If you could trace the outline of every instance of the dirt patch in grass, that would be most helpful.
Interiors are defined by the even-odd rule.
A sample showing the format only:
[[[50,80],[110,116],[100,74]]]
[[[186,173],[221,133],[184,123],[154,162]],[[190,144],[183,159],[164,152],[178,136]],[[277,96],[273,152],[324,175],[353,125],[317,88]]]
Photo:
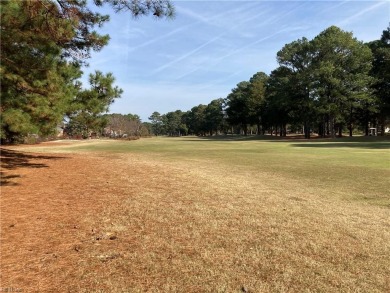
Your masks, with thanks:
[[[207,165],[203,162],[170,162],[144,155],[95,153],[81,154],[36,154],[4,149],[2,153],[1,224],[1,288],[20,288],[27,292],[360,292],[390,292],[390,229],[388,209],[355,203],[349,203],[327,198],[325,192],[292,180],[286,182],[269,174],[254,174],[249,170]]]

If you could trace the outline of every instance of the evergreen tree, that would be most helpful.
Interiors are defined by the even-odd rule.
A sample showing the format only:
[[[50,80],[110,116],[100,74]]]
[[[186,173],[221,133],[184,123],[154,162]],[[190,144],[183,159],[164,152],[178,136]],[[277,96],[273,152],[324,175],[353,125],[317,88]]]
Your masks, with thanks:
[[[368,44],[372,51],[373,55],[373,62],[372,67],[371,74],[375,79],[373,86],[374,94],[377,99],[376,101],[379,109],[378,113],[378,117],[381,127],[381,135],[384,135],[385,131],[384,130],[386,124],[390,119],[390,27],[383,31],[383,32],[380,40],[374,41]]]
[[[188,112],[184,115],[185,122],[189,129],[189,133],[202,136],[206,135],[207,130],[206,117],[206,110],[207,106],[205,105],[200,104],[200,105],[194,107]]]
[[[312,95],[312,90],[314,81],[313,78],[312,63],[313,52],[312,43],[305,38],[303,38],[285,45],[277,54],[277,59],[280,65],[283,69],[275,71],[273,77],[280,78],[282,89],[273,89],[274,94],[278,100],[283,99],[282,104],[288,105],[288,109],[283,109],[277,105],[277,113],[288,113],[294,122],[302,123],[304,127],[305,138],[310,138],[311,129],[313,125],[316,110],[314,104],[315,99]],[[283,120],[279,122],[284,126],[287,120]],[[282,80],[287,78],[284,82]]]
[[[315,97],[319,99],[323,112],[329,116],[330,128],[331,137],[335,137],[335,126],[339,127],[339,135],[341,135],[342,127],[348,122],[351,136],[352,134],[353,109],[361,106],[367,109],[367,105],[373,102],[373,98],[369,90],[373,80],[369,75],[372,65],[372,55],[370,49],[360,41],[353,37],[352,33],[343,31],[337,27],[332,26],[319,34],[312,42],[313,46],[313,59],[312,68],[314,82],[315,84],[313,88]]]
[[[90,74],[89,79],[91,89],[80,90],[71,102],[70,107],[71,111],[69,111],[67,115],[69,119],[69,128],[73,135],[78,134],[84,137],[89,136],[91,132],[101,132],[107,122],[104,113],[108,112],[110,106],[114,101],[114,99],[119,98],[123,92],[122,90],[115,86],[113,86],[115,79],[111,73],[104,75],[101,71],[96,71],[95,74]]]
[[[163,132],[164,124],[163,126],[163,121],[162,117],[160,113],[155,111],[155,112],[151,113],[153,114],[148,118],[151,122],[151,127],[153,134],[157,136],[162,134]]]
[[[249,109],[250,123],[257,125],[257,134],[261,134],[261,124],[263,123],[264,117],[266,92],[266,88],[268,79],[268,75],[263,72],[258,72],[251,77],[249,81],[250,82],[249,89],[249,96],[248,103]]]
[[[94,29],[101,26],[109,20],[108,16],[93,12],[88,6],[86,0],[29,0],[23,1],[11,0],[1,2],[1,24],[0,31],[2,47],[2,52],[0,62],[2,106],[0,112],[1,126],[0,137],[2,141],[14,141],[31,133],[46,135],[54,131],[56,125],[61,122],[65,113],[69,112],[68,105],[75,95],[81,96],[87,93],[76,93],[80,88],[76,81],[81,75],[80,66],[86,63],[92,50],[97,51],[106,45],[109,39],[108,35],[99,35]],[[142,0],[138,1],[126,0],[121,1],[113,0],[94,0],[97,7],[107,3],[116,11],[129,11],[131,15],[136,16],[146,15],[151,13],[157,17],[171,17],[175,11],[168,0]]]
[[[205,109],[205,121],[206,127],[210,135],[212,136],[215,131],[217,135],[219,131],[223,130],[224,126],[224,115],[223,111],[224,101],[223,99],[215,99],[210,102]]]
[[[248,135],[248,125],[251,121],[249,104],[250,94],[250,83],[247,81],[243,81],[237,84],[237,85],[227,97],[226,101],[227,107],[226,111],[227,115],[228,122],[232,125],[241,127],[243,129],[244,135]]]

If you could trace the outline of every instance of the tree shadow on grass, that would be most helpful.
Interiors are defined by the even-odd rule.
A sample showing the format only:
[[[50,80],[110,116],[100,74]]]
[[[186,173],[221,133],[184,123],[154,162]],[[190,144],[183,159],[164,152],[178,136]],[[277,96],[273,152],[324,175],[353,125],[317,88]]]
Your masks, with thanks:
[[[21,176],[17,174],[5,174],[4,170],[16,170],[20,168],[47,168],[49,165],[39,162],[38,164],[35,160],[51,160],[64,159],[64,157],[54,156],[35,155],[8,149],[0,148],[1,162],[1,169],[0,173],[1,181],[1,186],[12,186],[19,185],[11,180],[16,178],[20,178]]]
[[[353,148],[374,149],[386,149],[390,150],[390,142],[384,141],[380,142],[376,142],[372,141],[374,142],[337,142],[315,143],[310,143],[312,142],[304,143],[297,143],[291,144],[292,147],[313,148]]]
[[[303,135],[290,135],[286,137],[263,135],[250,135],[246,136],[240,135],[221,135],[217,136],[209,136],[185,139],[188,141],[192,141],[196,142],[207,141],[260,141],[269,142],[292,143],[291,146],[296,147],[340,148],[345,147],[356,148],[379,149],[390,149],[390,136],[381,137],[363,136],[350,137],[332,138],[325,138],[317,136],[313,136],[309,139],[305,139]]]
[[[202,136],[192,137],[190,138],[186,137],[186,141],[192,141],[196,142],[207,141],[277,141],[282,139],[280,138],[275,136],[270,136],[246,135],[248,136],[240,135],[215,135],[213,136]],[[281,138],[283,139],[285,140],[285,138]]]

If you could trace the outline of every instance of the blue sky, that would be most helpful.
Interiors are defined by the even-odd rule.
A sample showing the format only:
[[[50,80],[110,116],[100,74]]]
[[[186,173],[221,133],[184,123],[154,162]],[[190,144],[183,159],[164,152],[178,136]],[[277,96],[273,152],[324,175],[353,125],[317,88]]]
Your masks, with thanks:
[[[225,98],[236,84],[249,78],[257,72],[262,71],[268,74],[277,67],[276,53],[286,44],[303,37],[311,39],[331,25],[335,25],[346,31],[352,32],[357,39],[365,42],[378,39],[390,21],[390,1],[261,1],[172,1],[176,9],[176,17],[172,20],[157,20],[151,17],[133,18],[127,13],[114,14],[108,7],[98,10],[111,15],[111,21],[98,31],[103,34],[109,34],[111,38],[109,45],[99,52],[93,53],[89,62],[90,66],[84,69],[85,74],[98,70],[105,72],[112,72],[116,78],[116,84],[124,90],[123,96],[110,107],[110,113],[138,114],[143,121],[148,121],[148,117],[155,111],[165,114],[170,111],[180,110],[186,111],[199,104],[208,104],[212,99]]]

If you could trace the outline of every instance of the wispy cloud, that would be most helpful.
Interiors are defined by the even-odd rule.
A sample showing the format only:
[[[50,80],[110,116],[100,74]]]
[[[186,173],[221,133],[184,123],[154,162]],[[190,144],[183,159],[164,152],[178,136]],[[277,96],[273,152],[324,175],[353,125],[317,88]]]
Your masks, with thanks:
[[[188,16],[196,20],[201,23],[218,27],[228,28],[230,27],[226,27],[226,24],[233,24],[226,21],[232,20],[227,16],[240,16],[241,19],[246,19],[241,16],[245,11],[249,11],[258,5],[255,1],[250,3],[246,3],[245,5],[241,5],[235,8],[224,11],[220,13],[213,14],[207,17],[202,13],[197,13],[192,10],[186,8],[182,6],[177,5],[178,13]]]
[[[177,58],[159,67],[153,71],[153,74],[160,72],[165,69],[171,66],[176,63],[177,63],[185,59],[199,51],[203,48],[212,43],[213,43],[221,38],[224,34],[225,33],[223,33],[219,35],[201,45],[196,48]]]
[[[121,113],[132,112],[147,118],[154,111],[164,113],[178,109],[187,110],[200,103],[207,104],[214,98],[225,97],[238,81],[249,79],[256,71],[271,72],[277,65],[275,54],[284,44],[304,36],[311,38],[330,25],[336,24],[349,30],[353,30],[358,39],[367,41],[378,35],[388,25],[390,2],[383,0],[362,1],[358,0],[296,0],[292,1],[284,0],[210,0],[176,0],[177,18],[171,22],[159,21],[153,23],[148,17],[134,21],[124,14],[116,14],[107,25],[107,31],[113,39],[106,49],[95,53],[86,74],[96,67],[105,72],[110,71],[116,76],[118,86],[125,90],[123,98],[113,104],[112,111]]]
[[[194,68],[179,76],[174,79],[176,80],[180,80],[196,72],[200,69],[204,69],[206,67],[214,66],[218,64],[224,60],[245,50],[249,48],[265,41],[285,32],[289,32],[299,30],[303,27],[287,27],[247,44],[237,48],[226,50],[226,53],[216,58],[211,58],[206,64],[201,64]],[[303,7],[306,3],[299,3],[298,5],[286,12],[282,12],[278,14],[273,14],[271,17],[263,19],[261,22],[256,24],[257,27],[262,28],[278,23],[282,20],[286,19],[286,17],[292,14],[297,10]],[[231,31],[240,27],[246,23],[253,23],[254,20],[260,17],[264,14],[267,14],[267,9],[261,12],[251,16],[246,17],[243,22],[233,24],[230,28]],[[248,37],[252,36],[252,38],[257,34],[252,34],[244,29],[240,34],[240,35],[244,37]],[[258,2],[256,2],[258,8]],[[235,43],[233,40],[233,44]]]
[[[159,36],[143,43],[137,46],[132,47],[128,49],[128,53],[130,53],[137,50],[142,48],[153,44],[157,42],[165,39],[168,37],[176,34],[187,29],[190,26],[188,25],[176,29],[170,32]]]
[[[200,23],[213,24],[212,20],[218,19],[219,18],[223,19],[226,15],[231,14],[236,14],[240,12],[253,6],[253,4],[249,5],[246,5],[243,7],[230,10],[224,12],[213,16],[208,18],[198,13],[192,11],[183,7],[177,6],[176,8],[182,13],[192,17],[196,20],[196,21],[180,27],[168,33],[164,34],[152,39],[145,42],[141,44],[127,49],[128,53],[135,51],[154,44],[160,41],[184,31],[195,25]]]
[[[134,113],[140,115],[144,122],[155,110],[162,114],[179,109],[184,111],[189,110],[194,106],[200,104],[208,104],[214,98],[225,97],[229,92],[231,88],[224,85],[215,85],[210,89],[206,84],[192,83],[167,83],[163,84],[155,83],[150,84],[146,83],[128,83],[124,84],[118,84],[124,91],[123,97],[115,101],[110,108],[110,113]]]
[[[349,24],[353,22],[360,17],[384,5],[390,5],[390,2],[388,1],[380,1],[382,2],[377,2],[374,4],[361,11],[360,11],[353,15],[338,23],[337,26],[344,26]]]
[[[256,45],[272,38],[276,36],[285,32],[290,32],[296,30],[300,30],[303,28],[301,27],[289,27],[280,30],[276,32],[263,37],[243,46],[234,49],[229,51],[225,54],[217,58],[210,59],[210,63],[206,66],[202,64],[186,73],[176,78],[175,80],[179,80],[184,78],[192,74],[200,69],[211,68],[209,67],[214,67],[219,64],[224,60],[245,50]]]
[[[145,30],[139,28],[135,28],[131,27],[131,25],[129,21],[127,25],[121,32],[121,37],[125,39],[132,39],[140,37],[140,36],[145,37],[147,36]]]
[[[327,7],[329,8],[322,9],[321,13],[324,14],[324,13],[329,11],[334,10],[334,9],[344,5],[349,2],[354,1],[352,0],[345,0],[343,1],[339,1],[341,2],[336,1],[337,4],[333,6]]]
[[[275,32],[271,34],[261,38],[255,41],[240,47],[231,51],[224,55],[220,57],[215,60],[215,64],[220,62],[225,59],[242,51],[253,46],[263,42],[276,36],[283,33],[288,31],[299,30],[301,29],[301,27],[293,28],[289,27],[291,28],[285,28]]]
[[[262,27],[267,26],[280,24],[281,21],[285,21],[286,20],[288,16],[292,15],[300,9],[305,8],[303,7],[307,6],[308,2],[305,2],[297,4],[292,8],[287,11],[284,12],[282,11],[278,13],[273,12],[268,19],[267,17],[257,24],[257,27]]]
[[[207,83],[207,84],[200,87],[198,88],[201,90],[203,90],[215,87],[216,85],[223,84],[230,80],[234,77],[239,76],[245,71],[243,70],[239,70],[234,72],[229,75],[225,76],[222,78],[212,80]],[[235,86],[233,85],[233,83],[231,87]]]

